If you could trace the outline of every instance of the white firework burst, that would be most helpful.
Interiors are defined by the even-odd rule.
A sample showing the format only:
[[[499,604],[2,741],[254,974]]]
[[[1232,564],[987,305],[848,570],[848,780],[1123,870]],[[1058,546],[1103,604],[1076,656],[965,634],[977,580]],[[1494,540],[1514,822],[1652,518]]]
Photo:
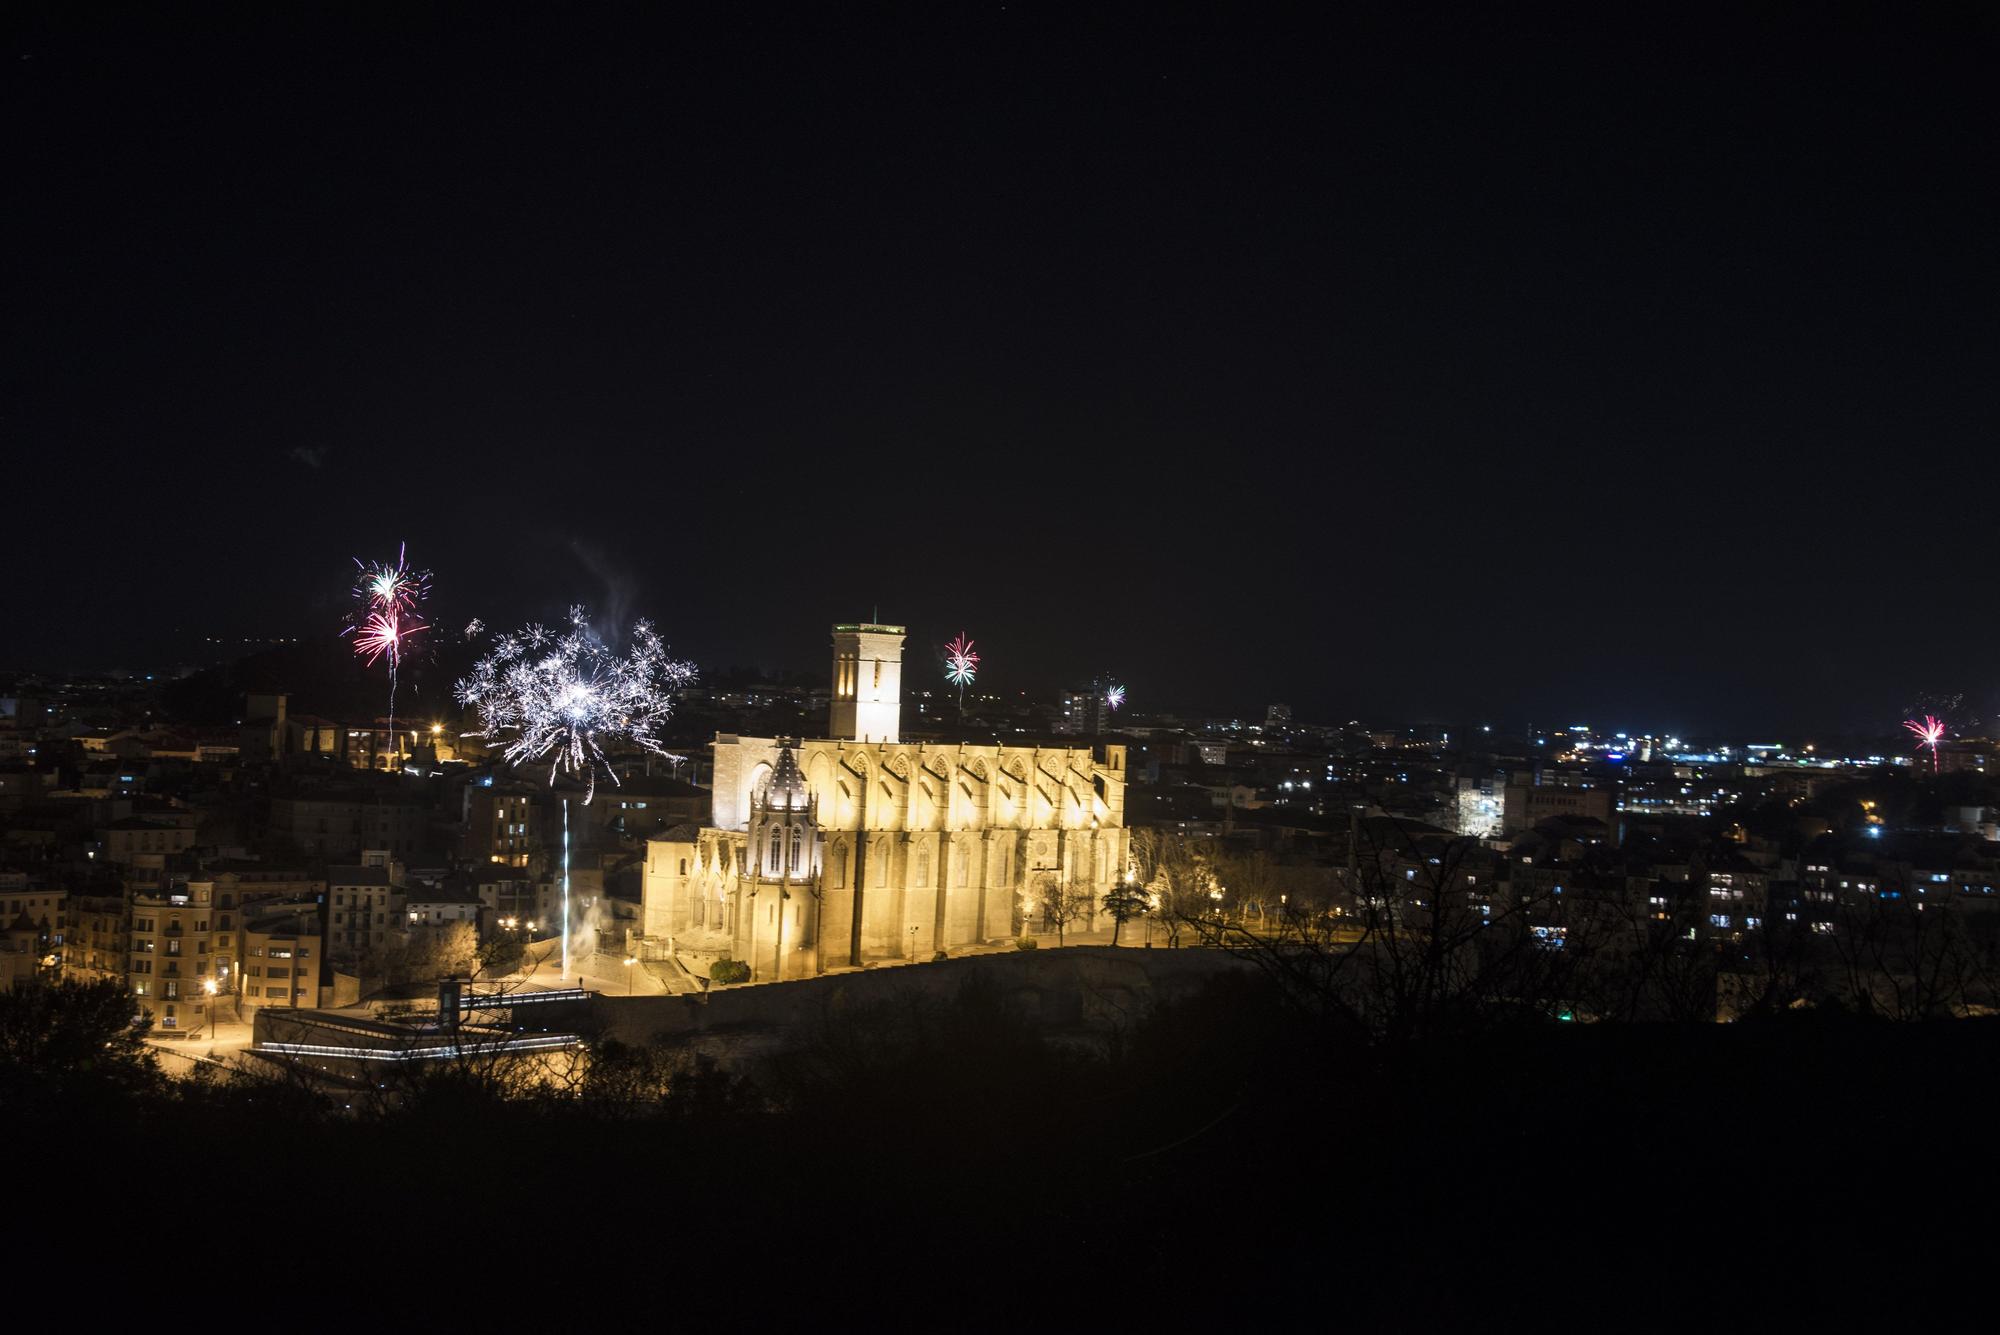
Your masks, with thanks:
[[[633,626],[630,651],[617,654],[591,629],[584,607],[571,608],[568,631],[560,634],[537,624],[495,639],[493,649],[455,689],[459,701],[478,710],[481,727],[468,736],[509,739],[502,754],[509,764],[549,760],[551,785],[558,773],[580,773],[586,778],[588,805],[600,770],[617,783],[603,747],[624,741],[666,757],[658,732],[671,713],[671,691],[695,680],[694,666],[672,658],[649,622],[641,621]]]

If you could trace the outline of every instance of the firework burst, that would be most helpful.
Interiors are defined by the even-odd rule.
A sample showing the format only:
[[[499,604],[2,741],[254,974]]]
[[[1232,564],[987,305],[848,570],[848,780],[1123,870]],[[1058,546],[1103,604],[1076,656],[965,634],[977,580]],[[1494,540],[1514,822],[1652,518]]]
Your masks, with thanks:
[[[413,618],[429,589],[430,573],[410,568],[407,559],[407,547],[403,544],[394,563],[382,562],[371,565],[356,558],[355,563],[360,572],[354,588],[354,596],[362,606],[376,612],[401,614]]]
[[[1947,725],[1935,716],[1927,714],[1920,719],[1905,720],[1903,726],[1916,737],[1918,749],[1929,747],[1932,756],[1934,773],[1939,769],[1938,748],[1945,735]]]
[[[481,728],[468,736],[492,738],[511,735],[502,755],[510,763],[549,761],[551,786],[559,772],[582,773],[587,783],[585,805],[592,801],[599,770],[619,782],[602,748],[621,739],[669,759],[657,733],[671,711],[670,691],[695,679],[692,665],[670,658],[648,621],[633,626],[631,651],[621,655],[611,650],[591,628],[584,608],[572,607],[567,632],[558,634],[537,624],[495,639],[493,649],[455,689],[460,701],[478,710]],[[570,976],[569,799],[563,798],[562,977]]]
[[[395,613],[370,613],[364,622],[353,629],[355,650],[370,667],[386,654],[390,658],[392,666],[400,655],[401,628]]]
[[[1105,702],[1109,710],[1115,713],[1123,704],[1126,698],[1126,689],[1123,685],[1113,684],[1108,687],[1105,693]]]
[[[390,680],[389,703],[390,744],[395,745],[395,700],[404,645],[428,627],[421,617],[421,606],[429,591],[430,573],[409,566],[406,545],[400,545],[396,561],[369,564],[355,558],[358,575],[352,592],[357,606],[344,633],[353,635],[355,652],[370,666],[386,658]]]
[[[459,701],[478,710],[481,728],[467,736],[509,739],[502,754],[509,763],[549,761],[551,785],[558,773],[580,774],[586,779],[588,805],[600,771],[618,782],[605,757],[603,746],[623,740],[658,755],[669,756],[657,733],[671,712],[670,691],[694,680],[695,668],[671,657],[650,624],[642,620],[633,627],[630,652],[617,654],[590,628],[586,611],[580,606],[571,609],[567,631],[559,633],[536,624],[495,639],[493,649],[456,688]]]
[[[973,683],[981,656],[974,651],[974,643],[962,632],[946,646],[946,661],[945,674],[947,681],[959,688],[961,699],[965,687]]]

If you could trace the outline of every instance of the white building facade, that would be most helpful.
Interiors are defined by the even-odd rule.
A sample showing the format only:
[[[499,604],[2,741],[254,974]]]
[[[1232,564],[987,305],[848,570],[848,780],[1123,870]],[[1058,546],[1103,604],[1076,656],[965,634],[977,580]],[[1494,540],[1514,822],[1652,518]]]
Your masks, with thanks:
[[[843,735],[817,740],[717,736],[711,822],[702,828],[680,827],[648,843],[641,930],[644,941],[726,954],[749,963],[757,980],[794,978],[877,959],[927,959],[958,946],[1006,939],[1022,931],[1025,899],[1051,880],[1083,893],[1093,908],[1075,927],[1086,931],[1127,865],[1124,748],[907,743],[898,739],[902,627],[867,624],[835,626],[832,730]]]

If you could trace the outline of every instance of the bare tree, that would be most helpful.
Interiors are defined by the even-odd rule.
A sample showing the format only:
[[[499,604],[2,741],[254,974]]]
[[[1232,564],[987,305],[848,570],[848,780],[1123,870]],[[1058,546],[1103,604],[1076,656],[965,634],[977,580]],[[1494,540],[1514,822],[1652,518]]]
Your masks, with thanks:
[[[1218,886],[1224,893],[1223,905],[1244,921],[1253,913],[1261,926],[1268,925],[1276,895],[1277,876],[1270,855],[1262,849],[1253,849],[1245,852],[1217,854],[1215,864]]]
[[[1040,910],[1043,920],[1057,931],[1059,946],[1064,945],[1068,926],[1086,915],[1094,904],[1094,895],[1087,881],[1045,873],[1036,879],[1034,890],[1034,903]]]
[[[1150,826],[1136,826],[1129,831],[1127,853],[1133,884],[1149,893],[1155,891],[1162,871],[1162,862],[1167,836],[1165,832]]]
[[[1166,928],[1169,947],[1178,948],[1183,932],[1191,928],[1200,936],[1202,926],[1218,913],[1218,897],[1207,851],[1179,832],[1160,830],[1157,851],[1157,915]]]
[[[1884,884],[1840,898],[1831,935],[1843,974],[1845,1000],[1857,1010],[1903,1021],[1965,1015],[1969,1010],[1979,972],[1979,960],[1957,908],[1944,896],[1934,899],[1914,893],[1906,886]]]
[[[1426,834],[1402,821],[1379,821],[1363,826],[1354,854],[1353,911],[1336,911],[1319,902],[1284,902],[1268,924],[1233,923],[1203,881],[1204,855],[1190,849],[1171,917],[1207,945],[1228,945],[1272,977],[1288,1004],[1328,1035],[1344,1033],[1375,1041],[1398,1042],[1515,1019],[1573,1015],[1583,989],[1583,966],[1594,957],[1606,924],[1600,905],[1529,875],[1502,891],[1467,870],[1478,841]],[[1164,877],[1171,884],[1177,876],[1170,856]]]
[[[1826,935],[1816,930],[1816,924],[1781,909],[1768,909],[1746,933],[1746,957],[1741,966],[1725,970],[1720,980],[1724,1002],[1731,1016],[1774,1014],[1811,1004],[1827,995],[1827,958],[1833,944]]]
[[[1112,919],[1114,926],[1112,946],[1119,946],[1123,924],[1147,913],[1150,906],[1150,896],[1132,878],[1116,883],[1103,900],[1103,907]]]
[[[1664,1020],[1702,1023],[1715,1019],[1722,944],[1709,933],[1708,902],[1701,886],[1646,883],[1636,889],[1621,877],[1587,896],[1597,922],[1589,958],[1580,961],[1575,990],[1580,1007],[1594,1018],[1614,1020]],[[1572,910],[1583,901],[1572,886]]]
[[[471,977],[480,969],[479,941],[476,929],[470,922],[455,921],[437,927],[417,929],[425,934],[429,957],[427,965],[432,978]]]

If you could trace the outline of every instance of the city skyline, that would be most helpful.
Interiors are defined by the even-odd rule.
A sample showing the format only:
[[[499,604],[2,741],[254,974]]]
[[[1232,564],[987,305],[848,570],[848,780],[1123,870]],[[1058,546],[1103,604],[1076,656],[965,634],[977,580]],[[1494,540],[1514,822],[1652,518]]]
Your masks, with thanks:
[[[1301,723],[1387,727],[1433,726],[1467,730],[1485,725],[1515,734],[1558,734],[1582,723],[1596,733],[1745,739],[1755,737],[1901,738],[1905,718],[1945,698],[1957,701],[1950,735],[1982,735],[2000,700],[2000,687],[1942,692],[1885,684],[1827,709],[1692,706],[1668,691],[1621,691],[1614,685],[1577,693],[1567,702],[1550,691],[1445,708],[1438,699],[1465,699],[1463,690],[1431,699],[1392,693],[1331,695],[1301,675],[1261,693],[1225,678],[1205,683],[1155,672],[1141,662],[1117,674],[1150,688],[1131,702],[1136,714],[1259,720],[1273,703],[1290,707]],[[279,650],[308,654],[322,666],[337,664],[352,651],[337,627],[306,626],[298,636],[189,636],[176,628],[151,645],[132,644],[129,655],[96,663],[0,661],[0,678],[118,676],[166,679],[233,666]],[[967,700],[1052,699],[1103,675],[1103,668],[1031,634],[1024,645],[1011,645],[964,695]],[[753,675],[767,681],[826,685],[825,668],[811,652],[818,638],[801,625],[778,660],[754,661],[740,648],[723,647],[697,660],[702,686]],[[448,707],[452,674],[470,665],[475,645],[443,625],[433,628],[448,648],[426,643],[409,651],[417,688],[431,714]],[[905,617],[923,666],[910,690],[958,698],[947,674],[950,643]],[[678,636],[675,627],[661,627],[675,649],[684,641],[716,642],[719,635]],[[614,591],[606,605],[631,606],[630,595]],[[1150,689],[1155,683],[1186,692],[1162,698]],[[312,604],[338,608],[337,598]],[[933,618],[933,627],[960,624]]]

